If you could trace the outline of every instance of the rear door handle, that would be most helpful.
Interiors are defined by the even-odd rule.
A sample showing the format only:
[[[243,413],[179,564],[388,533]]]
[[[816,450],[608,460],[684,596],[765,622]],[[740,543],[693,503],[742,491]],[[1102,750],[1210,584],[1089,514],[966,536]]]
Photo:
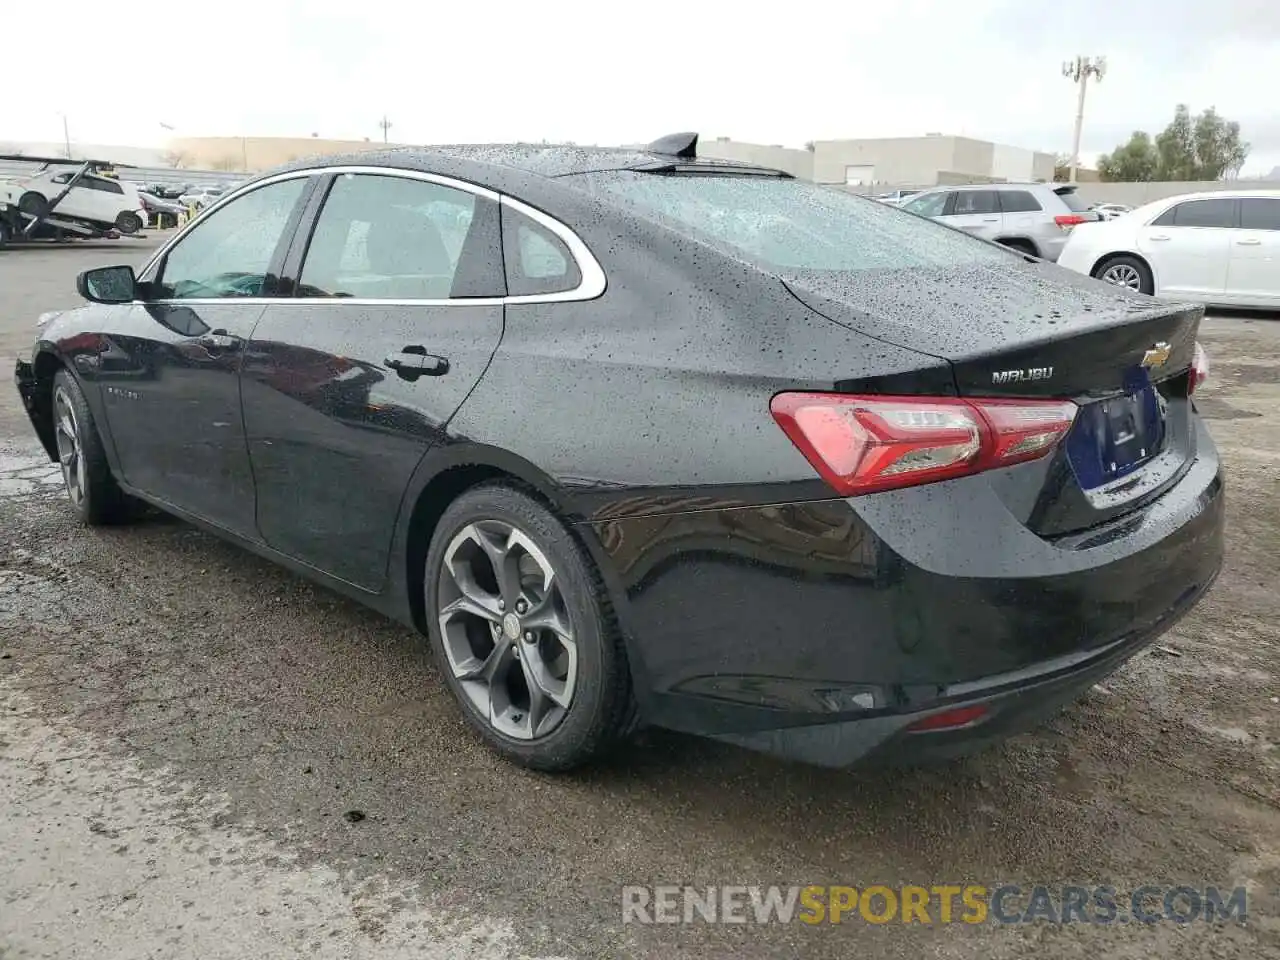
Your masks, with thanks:
[[[1251,246],[1256,245],[1260,245],[1262,241],[1257,238],[1247,238],[1236,241],[1238,245],[1247,245]]]
[[[206,348],[211,350],[226,351],[238,349],[243,342],[239,337],[228,335],[226,329],[218,329],[199,337],[197,342]]]
[[[409,346],[385,359],[384,365],[390,369],[395,370],[401,378],[412,381],[421,376],[441,376],[449,372],[450,366],[447,358],[426,353],[425,348],[418,346]]]
[[[992,217],[990,218],[984,218],[983,222],[988,223],[994,223],[999,222],[999,218]]]
[[[1170,239],[1170,235],[1153,235],[1148,238],[1153,241],[1166,241]]]

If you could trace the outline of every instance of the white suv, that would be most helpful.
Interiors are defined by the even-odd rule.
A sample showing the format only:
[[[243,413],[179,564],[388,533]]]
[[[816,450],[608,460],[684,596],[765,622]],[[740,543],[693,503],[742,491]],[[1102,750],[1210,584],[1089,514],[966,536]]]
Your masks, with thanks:
[[[54,217],[80,221],[100,229],[114,229],[125,234],[133,234],[142,229],[144,223],[141,199],[135,185],[110,178],[87,173],[79,179],[69,193],[49,212],[49,207],[75,175],[75,170],[46,168],[29,177],[0,183],[0,200],[16,206],[23,213],[33,216],[48,214]]]

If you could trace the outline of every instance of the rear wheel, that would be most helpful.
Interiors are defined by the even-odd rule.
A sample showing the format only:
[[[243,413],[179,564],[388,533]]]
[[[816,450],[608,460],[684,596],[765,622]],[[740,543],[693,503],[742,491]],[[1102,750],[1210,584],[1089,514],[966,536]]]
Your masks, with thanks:
[[[128,518],[132,503],[121,491],[111,473],[101,440],[79,384],[66,370],[59,370],[54,377],[52,395],[53,426],[58,456],[69,501],[83,522],[90,525],[116,523]]]
[[[124,211],[117,215],[115,223],[116,228],[122,233],[127,235],[137,233],[144,227],[140,215],[132,211]]]
[[[516,763],[541,770],[565,770],[592,760],[614,745],[627,732],[633,712],[630,677],[620,637],[606,593],[590,561],[564,525],[538,501],[511,486],[491,483],[466,492],[445,511],[432,538],[425,566],[425,595],[430,640],[446,680],[468,722],[493,749]]]
[[[1123,255],[1105,259],[1096,266],[1093,272],[1095,278],[1138,292],[1150,295],[1154,293],[1154,285],[1151,272],[1147,264],[1140,259],[1129,255]]]
[[[49,209],[49,201],[45,196],[33,191],[28,191],[19,198],[18,207],[23,214],[34,217],[40,217],[46,215]]]
[[[1014,250],[1033,256],[1038,256],[1037,250],[1031,242],[1024,239],[1016,238],[1007,238],[997,241],[1002,245]]]

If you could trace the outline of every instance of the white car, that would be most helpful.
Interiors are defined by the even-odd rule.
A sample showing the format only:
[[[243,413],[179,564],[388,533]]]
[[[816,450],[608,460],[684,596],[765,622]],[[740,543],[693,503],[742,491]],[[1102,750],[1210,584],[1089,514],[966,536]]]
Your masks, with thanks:
[[[1117,219],[1079,225],[1071,234],[1057,262],[1063,267],[1144,293],[1199,301],[1210,305],[1280,309],[1280,191],[1227,191],[1176,196],[1149,203]]]
[[[1102,203],[1094,206],[1092,209],[1100,215],[1103,220],[1108,220],[1115,219],[1128,213],[1132,212],[1134,208],[1128,205],[1115,203]]]
[[[83,222],[100,229],[114,229],[126,235],[141,231],[145,221],[140,197],[136,185],[86,172],[51,212],[51,216]],[[37,216],[47,213],[50,205],[63,191],[77,172],[73,169],[47,167],[30,176],[0,183],[0,201],[14,205],[25,214]]]

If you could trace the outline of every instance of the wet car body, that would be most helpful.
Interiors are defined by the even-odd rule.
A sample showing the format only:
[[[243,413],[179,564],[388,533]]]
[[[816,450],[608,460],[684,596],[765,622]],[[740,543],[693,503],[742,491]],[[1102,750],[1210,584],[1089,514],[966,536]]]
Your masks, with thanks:
[[[1191,401],[1200,307],[1156,302],[973,240],[974,262],[832,271],[755,263],[610,193],[611,178],[770,178],[770,171],[655,152],[560,148],[465,147],[344,157],[269,175],[305,181],[261,295],[198,303],[148,302],[80,307],[49,320],[16,378],[42,442],[56,456],[45,404],[51,373],[61,365],[79,377],[122,488],[424,630],[423,562],[432,527],[453,496],[477,483],[504,477],[537,492],[590,554],[621,627],[641,720],[822,764],[948,754],[1021,730],[1096,681],[1171,626],[1207,591],[1222,564],[1223,486],[1216,450]],[[936,482],[841,496],[769,413],[779,394],[993,401],[1068,401],[1084,411],[1044,457]],[[469,273],[449,306],[315,300],[298,283],[306,237],[331,181],[345,172],[414,171],[476,188]],[[502,271],[507,206],[513,197],[524,215],[540,212],[571,230],[582,295],[523,296]],[[1085,450],[1109,406],[1137,396],[1160,416],[1148,449],[1118,467]],[[403,379],[386,360],[411,342],[446,360],[447,375]],[[951,232],[870,200],[852,199],[917,230]],[[244,342],[235,352],[194,348],[214,328]],[[1143,365],[1159,344],[1159,370]]]

